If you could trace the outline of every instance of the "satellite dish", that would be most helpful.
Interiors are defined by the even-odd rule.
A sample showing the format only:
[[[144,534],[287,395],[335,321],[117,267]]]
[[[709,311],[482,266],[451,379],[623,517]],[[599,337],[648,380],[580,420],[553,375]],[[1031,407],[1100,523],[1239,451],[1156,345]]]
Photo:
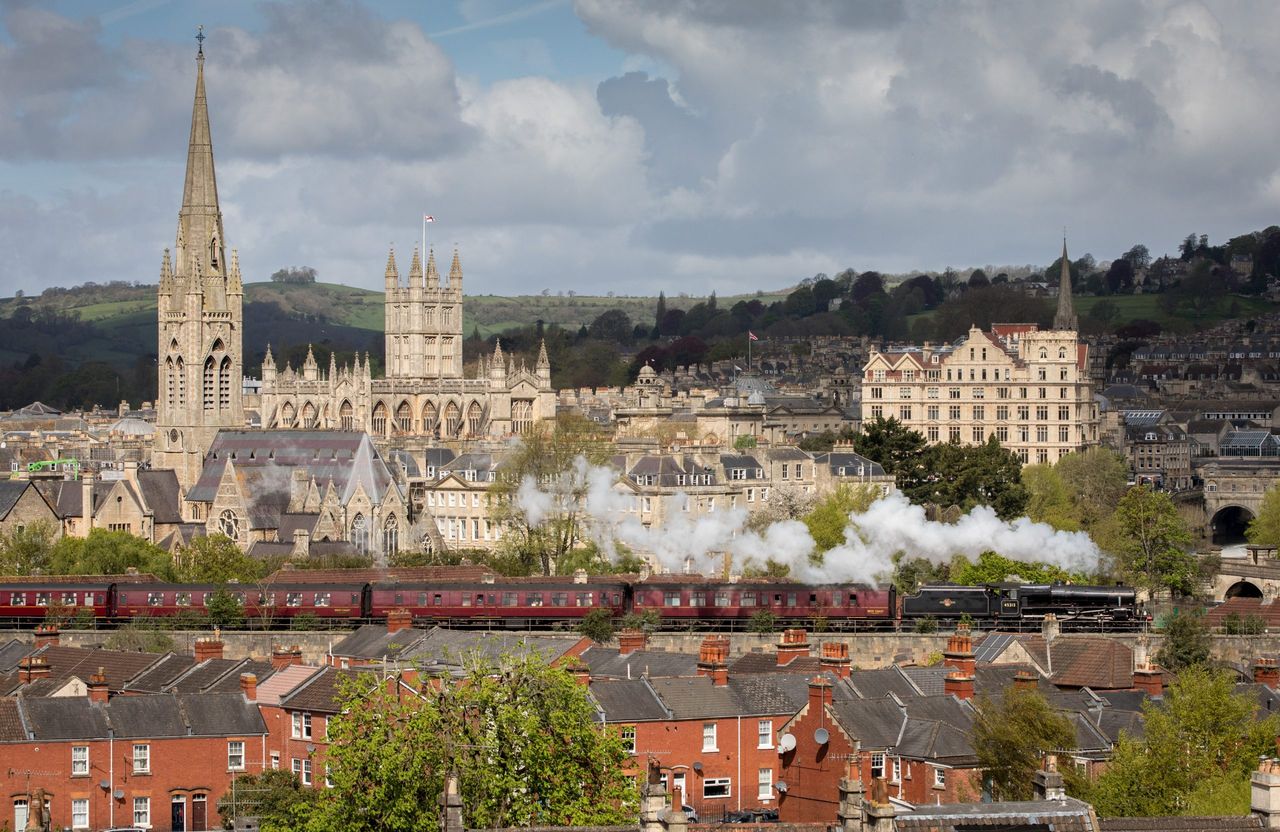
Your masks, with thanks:
[[[695,761],[692,766],[693,770],[698,772],[702,771],[703,767],[701,762]]]
[[[814,739],[817,744],[824,745],[828,743],[829,739],[829,733],[827,729],[823,728],[819,728],[814,733]]]
[[[788,784],[784,781],[779,781],[775,786],[778,792],[785,794],[788,790]]]
[[[797,744],[795,737],[791,733],[786,733],[781,736],[778,747],[779,755],[784,754],[795,749]]]

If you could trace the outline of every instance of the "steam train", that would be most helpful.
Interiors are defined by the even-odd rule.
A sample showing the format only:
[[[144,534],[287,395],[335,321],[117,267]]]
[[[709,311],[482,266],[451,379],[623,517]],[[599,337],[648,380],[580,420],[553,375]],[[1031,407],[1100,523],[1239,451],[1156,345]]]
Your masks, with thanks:
[[[1067,627],[1090,625],[1133,626],[1148,620],[1131,587],[1057,584],[928,585],[901,597],[892,586],[880,588],[855,584],[810,585],[777,579],[721,580],[695,575],[530,577],[512,578],[481,574],[418,576],[389,570],[315,573],[300,570],[253,585],[172,584],[142,576],[0,578],[0,625],[37,625],[54,614],[76,622],[110,626],[140,617],[175,617],[204,613],[217,591],[229,591],[242,607],[248,626],[282,626],[300,618],[323,625],[342,626],[386,619],[393,610],[406,610],[419,625],[525,628],[557,627],[575,624],[593,610],[604,609],[617,619],[633,613],[657,619],[665,626],[730,629],[745,626],[764,611],[779,625],[821,622],[831,629],[892,629],[930,620],[942,623],[967,620],[978,626],[1014,628],[1054,613]]]

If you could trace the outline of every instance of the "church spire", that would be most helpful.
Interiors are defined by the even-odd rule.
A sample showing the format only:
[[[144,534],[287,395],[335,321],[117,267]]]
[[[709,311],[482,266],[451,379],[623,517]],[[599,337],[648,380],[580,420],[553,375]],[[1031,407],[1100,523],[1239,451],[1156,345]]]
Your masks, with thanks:
[[[1073,308],[1072,295],[1072,284],[1066,239],[1064,235],[1057,309],[1053,326],[1054,330],[1067,330],[1074,331],[1078,329],[1078,320]]]
[[[225,267],[225,250],[217,189],[204,78],[203,29],[197,37],[200,44],[197,56],[197,74],[182,203],[179,218],[179,274],[183,271],[182,265],[198,258],[207,272],[221,275]]]

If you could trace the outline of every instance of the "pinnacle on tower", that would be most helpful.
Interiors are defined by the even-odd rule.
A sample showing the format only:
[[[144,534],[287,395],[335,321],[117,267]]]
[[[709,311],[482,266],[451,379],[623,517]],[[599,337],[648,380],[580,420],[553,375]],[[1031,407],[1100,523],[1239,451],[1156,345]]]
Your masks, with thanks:
[[[173,287],[173,278],[172,263],[170,254],[170,250],[166,248],[163,255],[160,280],[159,290],[161,294],[171,294]]]
[[[453,253],[449,276],[449,287],[455,289],[460,289],[463,277],[460,262],[459,250],[455,247]]]
[[[536,365],[537,369],[549,368],[550,364],[544,339],[542,339]]]
[[[1073,307],[1071,285],[1070,262],[1068,256],[1066,239],[1064,235],[1061,263],[1060,281],[1057,310],[1055,316],[1053,328],[1057,330],[1067,330],[1074,331],[1078,329],[1078,320]]]
[[[228,293],[233,294],[239,294],[243,292],[243,287],[238,256],[238,249],[233,248],[232,250],[228,273]]]
[[[385,280],[386,288],[390,289],[398,287],[398,270],[395,258],[394,247],[389,247],[388,255],[385,273]]]
[[[433,248],[429,248],[426,269],[426,276],[425,280],[427,288],[438,288],[440,281],[435,261]]]
[[[410,285],[420,284],[422,268],[422,262],[418,248],[415,246],[414,251],[409,270],[409,279]]]

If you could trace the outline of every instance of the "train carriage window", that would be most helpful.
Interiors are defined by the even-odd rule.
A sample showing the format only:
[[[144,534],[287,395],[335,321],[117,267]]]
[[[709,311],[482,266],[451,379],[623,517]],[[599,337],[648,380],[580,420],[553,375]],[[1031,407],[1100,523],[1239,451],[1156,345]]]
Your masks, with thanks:
[[[773,606],[781,606],[783,596],[779,593],[774,593],[772,601]]]
[[[261,606],[265,606],[274,607],[276,604],[276,594],[272,592],[270,593],[259,593],[258,598],[258,604]]]
[[[316,592],[314,604],[317,607],[327,607],[331,606],[331,593],[327,592]]]
[[[156,607],[163,605],[163,593],[157,592],[152,592],[148,594],[147,602],[149,606]]]
[[[528,592],[526,595],[526,602],[529,607],[542,607],[544,603],[543,600],[543,594],[540,592]]]
[[[286,607],[301,607],[302,603],[302,594],[299,592],[286,593]]]
[[[741,594],[740,606],[746,607],[755,606],[756,604],[756,593],[753,591],[743,591]]]
[[[836,607],[841,606],[843,600],[841,591],[832,591],[830,594],[830,602],[831,606]]]
[[[702,607],[706,606],[706,594],[702,591],[695,591],[692,593],[691,606],[696,607]]]
[[[727,591],[717,591],[715,595],[715,607],[729,607],[731,604],[730,593]]]
[[[681,594],[677,591],[668,591],[664,593],[664,606],[669,607],[677,607],[681,606]]]
[[[38,606],[48,607],[50,604],[50,593],[44,592],[37,592],[35,604]]]
[[[580,592],[575,595],[576,606],[581,607],[590,606],[591,600],[591,593]]]
[[[471,594],[463,593],[461,600],[463,607],[468,607],[472,606],[471,598]]]
[[[424,592],[420,592],[418,595],[417,606],[427,606],[427,596],[428,594]],[[353,594],[353,599],[352,603],[355,603]]]
[[[502,593],[502,606],[511,607],[517,606],[517,593],[512,591],[507,591]]]
[[[359,604],[360,598],[360,593],[356,592],[352,592],[350,595],[350,599],[349,603],[353,605]]]
[[[558,607],[564,607],[568,605],[568,592],[554,592],[552,595],[552,605]]]
[[[432,606],[442,606],[442,596],[439,592],[432,595]]]
[[[394,594],[394,603],[398,605],[403,603],[403,593],[398,592]]]
[[[77,594],[74,592],[64,592],[62,595],[62,604],[73,607],[77,605]]]
[[[175,598],[175,605],[180,606],[191,606],[191,592],[177,592]]]
[[[232,595],[236,600],[242,607],[246,605],[247,601],[246,594],[243,592],[237,592]]]
[[[489,594],[487,600],[487,604],[491,606],[497,605],[497,598],[496,594]]]
[[[809,606],[816,606],[818,603],[818,597],[816,593],[809,593]]]
[[[483,594],[475,594],[475,606],[483,606],[485,603],[485,599]]]
[[[854,607],[858,606],[858,597],[856,593],[849,593],[848,597],[849,599],[849,605]]]
[[[786,605],[789,607],[793,607],[797,606],[797,593],[791,592],[786,594]]]
[[[24,592],[14,592],[11,596],[11,604],[14,606],[27,606],[27,594]]]

